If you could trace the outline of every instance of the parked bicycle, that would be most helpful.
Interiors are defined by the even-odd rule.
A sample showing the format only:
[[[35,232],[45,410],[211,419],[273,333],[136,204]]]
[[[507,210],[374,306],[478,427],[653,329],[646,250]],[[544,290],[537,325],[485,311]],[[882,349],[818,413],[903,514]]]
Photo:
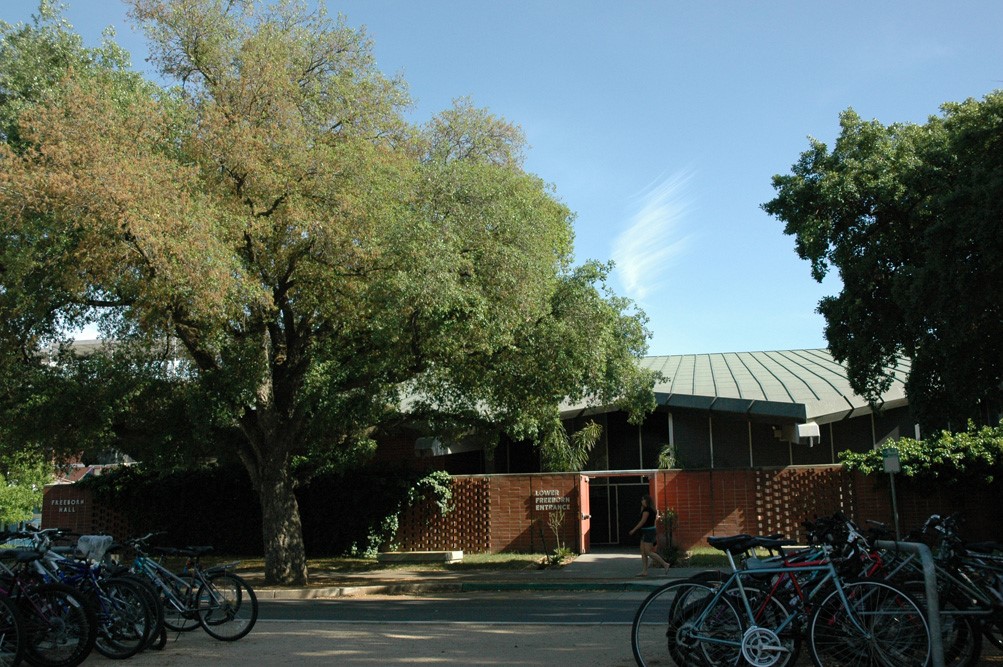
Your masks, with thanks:
[[[740,535],[707,540],[727,555],[731,571],[723,581],[703,580],[672,582],[653,591],[640,605],[632,625],[632,649],[638,665],[676,665],[680,667],[748,664],[757,667],[781,667],[794,664],[803,639],[807,642],[814,665],[883,665],[889,667],[922,667],[930,659],[931,641],[924,611],[909,594],[888,582],[844,579],[825,550],[786,552],[783,540]],[[739,567],[735,559],[757,548],[769,549],[779,555],[752,567]]]
[[[37,573],[46,581],[65,584],[80,592],[94,611],[99,625],[94,649],[106,657],[119,660],[131,657],[148,646],[151,638],[159,629],[157,625],[156,601],[139,583],[124,576],[115,576],[115,570],[103,564],[104,556],[114,540],[109,536],[81,536],[76,546],[61,548],[53,546],[53,541],[70,537],[65,531],[56,528],[28,532],[24,534],[32,540],[34,548],[44,557],[34,561]]]
[[[180,632],[188,631],[200,627],[213,638],[223,641],[236,641],[247,635],[255,625],[258,615],[258,602],[254,592],[244,579],[230,571],[237,563],[229,563],[205,567],[201,563],[201,557],[212,551],[212,547],[165,548],[149,546],[149,541],[160,533],[151,533],[126,542],[137,552],[131,568],[134,572],[148,578],[160,595],[165,610],[164,623],[169,630]],[[161,557],[183,557],[186,561],[181,573],[174,573],[159,560],[152,556],[151,552]]]
[[[0,623],[12,628],[9,622],[2,621],[3,612],[12,607],[16,614],[23,658],[31,664],[41,667],[75,667],[85,660],[95,645],[98,625],[94,611],[79,592],[64,584],[43,582],[34,564],[43,557],[39,551],[29,548],[0,550],[0,597],[11,604],[0,606]],[[15,535],[5,534],[3,542],[13,539]],[[19,659],[13,658],[11,663],[15,665]],[[12,655],[10,651],[3,651],[8,656]]]

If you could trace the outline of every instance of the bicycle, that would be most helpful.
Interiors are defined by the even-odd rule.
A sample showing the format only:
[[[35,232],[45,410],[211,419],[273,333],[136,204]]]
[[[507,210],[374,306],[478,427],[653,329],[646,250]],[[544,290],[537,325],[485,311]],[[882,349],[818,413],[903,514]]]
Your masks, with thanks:
[[[945,666],[950,667],[972,667],[978,664],[982,651],[982,637],[987,634],[986,626],[994,613],[993,599],[981,584],[948,549],[938,548],[933,563],[938,601],[939,615]],[[894,548],[874,551],[881,565],[873,575],[882,577],[906,589],[923,605],[926,600],[925,572],[916,552],[907,553]],[[870,521],[872,533],[878,538],[891,540],[891,530],[881,522]],[[913,531],[907,541],[917,541],[940,518],[933,514],[920,531]]]
[[[783,541],[741,535],[724,538],[710,538],[709,543],[727,554],[731,572],[721,583],[692,581],[672,582],[653,591],[641,604],[632,623],[631,638],[634,657],[639,666],[674,664],[680,667],[734,665],[743,660],[754,667],[778,667],[794,662],[799,639],[806,638],[814,665],[884,665],[890,667],[922,667],[930,658],[930,634],[922,608],[906,593],[884,581],[844,580],[830,559],[806,560],[804,552],[752,569],[740,569],[733,557],[759,545],[783,553]],[[772,582],[767,591],[757,586],[764,581]]]
[[[65,549],[52,547],[53,540],[70,536],[60,529],[46,529],[23,534],[33,539],[34,548],[44,556],[35,562],[37,573],[47,581],[65,584],[79,591],[94,609],[98,623],[98,631],[94,648],[105,657],[119,660],[131,657],[148,646],[152,635],[158,630],[155,602],[147,597],[148,593],[135,580],[115,575],[100,564],[113,539],[103,536],[81,536],[77,547]]]
[[[97,635],[97,619],[94,611],[77,591],[66,585],[55,583],[41,583],[31,564],[43,557],[38,551],[21,549],[0,550],[0,597],[9,602],[18,615],[24,660],[39,667],[75,667],[85,660],[94,647]]]
[[[254,591],[241,577],[229,571],[236,563],[228,563],[205,568],[201,564],[201,557],[210,552],[212,547],[165,548],[157,547],[152,550],[160,556],[180,556],[186,558],[184,570],[178,575],[147,553],[148,542],[157,532],[127,541],[136,553],[132,568],[134,572],[148,578],[160,594],[165,610],[165,626],[173,631],[184,632],[200,626],[209,636],[222,641],[236,641],[247,635],[255,625],[258,615],[258,603]]]

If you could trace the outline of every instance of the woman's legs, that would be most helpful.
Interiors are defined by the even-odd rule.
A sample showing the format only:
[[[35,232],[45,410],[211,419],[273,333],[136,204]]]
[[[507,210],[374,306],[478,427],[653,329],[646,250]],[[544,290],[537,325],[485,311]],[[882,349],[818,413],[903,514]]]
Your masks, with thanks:
[[[643,540],[641,542],[641,547],[643,567],[643,574],[647,574],[648,562],[649,557],[666,570],[670,568],[669,564],[659,555],[655,549],[655,545]]]

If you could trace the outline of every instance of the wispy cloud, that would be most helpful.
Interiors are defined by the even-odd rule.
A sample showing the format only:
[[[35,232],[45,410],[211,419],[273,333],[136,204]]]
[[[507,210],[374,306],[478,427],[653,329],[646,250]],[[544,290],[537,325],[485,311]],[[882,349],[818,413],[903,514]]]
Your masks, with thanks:
[[[673,258],[685,250],[689,238],[682,231],[685,218],[691,206],[687,192],[690,172],[681,172],[656,181],[637,195],[637,210],[630,218],[628,227],[616,237],[612,249],[612,258],[616,265],[616,271],[627,296],[637,301],[643,301],[648,294],[656,291],[665,281]]]

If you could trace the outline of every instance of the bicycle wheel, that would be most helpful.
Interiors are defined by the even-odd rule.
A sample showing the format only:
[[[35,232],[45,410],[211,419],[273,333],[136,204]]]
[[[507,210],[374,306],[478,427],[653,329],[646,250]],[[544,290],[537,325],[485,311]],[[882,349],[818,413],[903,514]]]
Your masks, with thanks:
[[[12,667],[22,660],[24,646],[24,637],[19,616],[13,604],[7,598],[0,598],[0,667]]]
[[[83,662],[93,649],[96,640],[97,624],[95,612],[73,588],[59,584],[41,584],[26,590],[19,596],[17,606],[25,633],[24,660],[38,667],[73,667]]]
[[[862,667],[876,665],[887,667],[924,667],[930,658],[930,635],[924,612],[908,594],[889,584],[874,579],[846,583],[829,594],[816,608],[809,622],[809,644],[812,660],[816,667]],[[841,593],[846,599],[845,605]]]
[[[154,624],[153,615],[138,585],[125,579],[109,579],[100,583],[101,588],[96,594],[95,598],[98,620],[98,632],[95,645],[95,649],[104,656],[113,659],[126,659],[136,654],[146,646]]]
[[[258,614],[258,602],[255,594],[248,584],[238,575],[224,572],[209,576],[199,588],[197,595],[198,618],[204,630],[213,638],[224,641],[235,641],[247,635],[255,624]]]
[[[718,597],[712,609],[706,609],[715,599],[716,587],[691,581],[678,581],[662,586],[651,593],[640,605],[633,620],[631,632],[632,649],[637,664],[642,667],[660,665],[681,667],[734,664],[740,655],[741,625],[738,613],[726,598]]]
[[[195,593],[194,580],[189,576],[178,575],[185,583],[170,581],[166,582],[158,581],[159,585],[167,587],[169,595],[161,588],[160,599],[164,609],[164,624],[167,629],[177,632],[185,632],[192,631],[200,627],[195,601]]]
[[[147,577],[130,573],[117,575],[117,578],[123,578],[136,584],[143,597],[144,603],[150,612],[153,626],[149,629],[147,640],[142,650],[149,648],[163,649],[159,641],[164,632],[164,606],[156,588]]]
[[[1003,609],[995,609],[992,613],[983,623],[983,636],[987,639],[998,649],[1003,650]]]

